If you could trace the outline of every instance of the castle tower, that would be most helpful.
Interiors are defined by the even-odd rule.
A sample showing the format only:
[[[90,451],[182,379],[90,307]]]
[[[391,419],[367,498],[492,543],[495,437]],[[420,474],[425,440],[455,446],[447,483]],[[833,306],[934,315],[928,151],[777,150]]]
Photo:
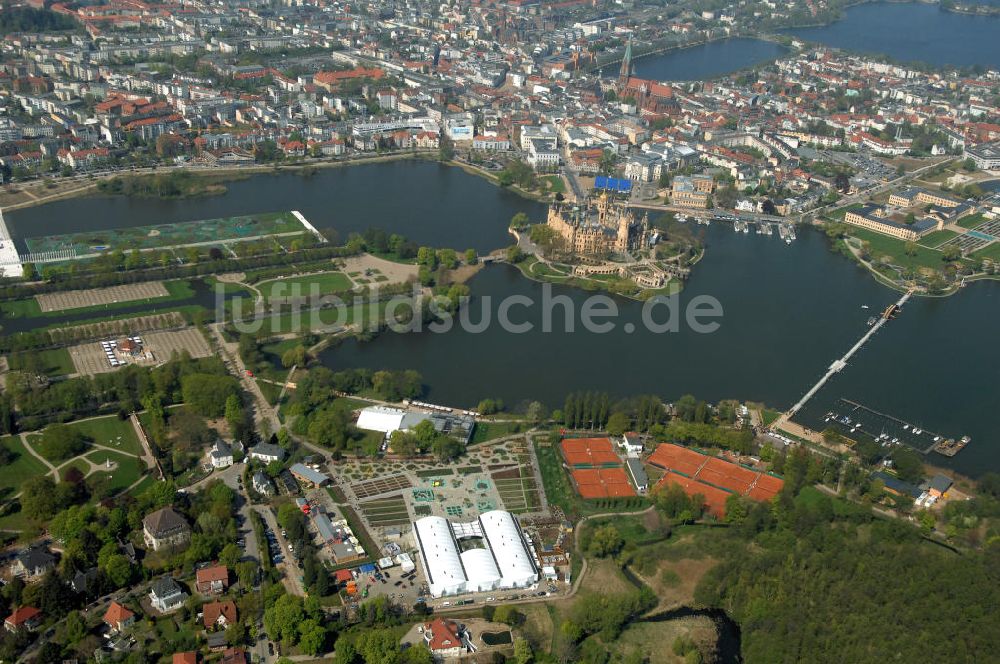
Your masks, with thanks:
[[[619,92],[624,91],[627,87],[628,82],[631,76],[631,62],[632,58],[631,43],[631,36],[630,36],[627,43],[620,70],[618,85]]]

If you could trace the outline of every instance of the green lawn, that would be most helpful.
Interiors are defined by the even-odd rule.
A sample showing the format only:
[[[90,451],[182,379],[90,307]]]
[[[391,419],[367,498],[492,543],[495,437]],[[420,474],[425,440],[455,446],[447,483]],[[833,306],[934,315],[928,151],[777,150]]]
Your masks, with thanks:
[[[115,415],[111,416],[75,422],[66,425],[79,430],[95,444],[102,445],[131,455],[138,456],[142,455],[143,451],[131,422],[127,420],[121,420]]]
[[[46,317],[64,317],[64,310],[46,312],[42,312],[34,297],[0,303],[0,312],[6,316],[23,318]],[[173,300],[179,300],[193,297],[194,291],[190,281],[184,280],[163,281],[164,286],[168,292],[168,295],[144,300],[153,304],[159,304]],[[82,307],[72,309],[73,314],[82,314],[93,311],[94,312],[113,311],[121,308],[134,306],[144,299],[126,300],[113,303]]]
[[[30,298],[0,302],[0,314],[10,318],[33,317],[42,315],[41,309],[34,297]]]
[[[763,409],[761,414],[762,416],[762,422],[765,427],[769,426],[780,417],[780,412],[770,409]]]
[[[265,335],[289,333],[303,334],[325,326],[347,326],[358,322],[367,327],[373,327],[373,323],[382,320],[387,306],[386,301],[376,303],[366,303],[359,306],[347,306],[342,311],[334,308],[307,311],[296,314],[288,312],[272,316],[261,317],[259,332]],[[252,322],[242,324],[253,332],[257,332]]]
[[[990,259],[995,263],[1000,261],[1000,242],[994,242],[981,249],[972,253],[973,257]]]
[[[87,478],[88,485],[95,487],[100,487],[100,491],[94,491],[96,495],[110,495],[118,493],[137,481],[145,470],[143,462],[138,458],[127,455],[98,450],[85,455],[87,459],[103,468],[109,458],[113,463],[117,462],[118,466],[110,471],[96,471]]]
[[[8,356],[9,365],[11,370],[34,370],[51,377],[73,374],[76,370],[67,348],[56,348],[47,350],[15,353]]]
[[[47,468],[43,462],[26,450],[20,438],[16,436],[6,436],[0,439],[0,444],[16,456],[11,463],[0,465],[0,497],[6,497],[17,493],[21,484],[25,479],[47,472]]]
[[[351,279],[341,272],[328,272],[298,277],[277,279],[260,283],[258,287],[265,298],[269,299],[289,297],[305,297],[313,294],[322,295],[347,291],[351,289],[352,285]]]
[[[548,183],[549,190],[554,193],[565,193],[565,183],[561,177],[556,175],[549,175],[542,178],[544,181]]]
[[[477,422],[473,434],[470,444],[475,444],[485,442],[503,437],[509,434],[519,432],[522,428],[522,424],[515,422],[499,422],[495,423],[487,422]]]
[[[986,218],[981,214],[975,214],[964,217],[956,222],[956,225],[968,229],[973,229],[985,222]]]
[[[942,230],[938,231],[935,231],[925,236],[919,240],[919,244],[929,248],[936,248],[958,235],[956,232],[948,230]]]
[[[850,229],[849,234],[870,244],[872,260],[877,260],[884,256],[890,256],[892,264],[914,269],[925,267],[937,270],[943,269],[946,263],[942,258],[941,252],[934,249],[929,249],[918,244],[914,255],[908,255],[905,250],[906,243],[901,240],[864,229],[852,226]]]

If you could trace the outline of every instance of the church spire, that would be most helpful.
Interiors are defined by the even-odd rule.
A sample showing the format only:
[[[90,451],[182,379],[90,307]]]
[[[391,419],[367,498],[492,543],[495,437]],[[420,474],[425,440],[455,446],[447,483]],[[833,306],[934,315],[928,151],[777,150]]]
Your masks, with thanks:
[[[626,48],[621,65],[619,80],[619,88],[623,90],[626,87],[631,75],[632,43],[631,35],[630,35],[627,42]]]

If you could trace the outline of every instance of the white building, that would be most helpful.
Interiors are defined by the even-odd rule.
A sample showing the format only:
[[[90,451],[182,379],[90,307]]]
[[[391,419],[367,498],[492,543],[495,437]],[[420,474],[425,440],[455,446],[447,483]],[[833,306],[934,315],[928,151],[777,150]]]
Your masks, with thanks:
[[[425,517],[415,522],[414,531],[431,595],[437,596],[525,587],[537,583],[539,571],[527,540],[514,516],[505,511],[495,510],[482,514],[475,522],[453,522],[438,516]],[[482,545],[470,547],[474,540]]]
[[[387,434],[402,428],[402,422],[407,412],[401,409],[381,406],[372,406],[361,410],[357,423],[357,427],[364,430],[377,431]]]
[[[225,441],[218,439],[209,453],[211,464],[215,469],[222,469],[233,465],[234,461],[232,450]]]

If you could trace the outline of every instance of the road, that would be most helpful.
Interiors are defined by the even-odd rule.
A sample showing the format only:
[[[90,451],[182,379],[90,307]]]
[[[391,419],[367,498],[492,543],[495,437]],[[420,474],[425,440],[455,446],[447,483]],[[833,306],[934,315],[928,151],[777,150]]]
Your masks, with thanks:
[[[239,378],[243,385],[244,390],[254,398],[254,417],[255,423],[263,438],[278,431],[282,426],[275,411],[264,396],[255,379],[249,374],[243,361],[238,352],[238,344],[227,342],[222,332],[221,323],[214,323],[209,326],[217,343],[224,361],[231,372]]]
[[[307,595],[299,579],[300,574],[298,569],[293,563],[288,540],[281,535],[281,530],[271,509],[266,506],[256,505],[252,507],[263,519],[268,528],[274,533],[285,561],[275,567],[283,572],[283,582],[289,593],[303,597]]]

